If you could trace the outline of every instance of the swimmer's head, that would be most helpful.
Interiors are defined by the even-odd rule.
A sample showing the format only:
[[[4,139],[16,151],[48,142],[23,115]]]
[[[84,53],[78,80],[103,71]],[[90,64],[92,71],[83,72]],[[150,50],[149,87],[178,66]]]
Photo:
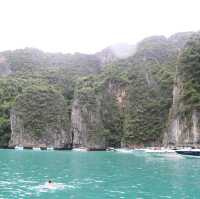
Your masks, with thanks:
[[[52,183],[51,179],[50,181],[49,179],[48,183]]]

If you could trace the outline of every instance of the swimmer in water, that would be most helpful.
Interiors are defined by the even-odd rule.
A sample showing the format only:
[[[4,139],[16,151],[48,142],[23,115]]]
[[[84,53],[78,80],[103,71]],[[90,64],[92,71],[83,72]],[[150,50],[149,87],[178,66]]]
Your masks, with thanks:
[[[53,184],[51,180],[49,180],[48,183],[48,188],[53,188],[54,186],[54,182]]]
[[[42,187],[42,189],[57,190],[55,189],[61,190],[65,188],[64,184],[60,183],[56,183],[51,181],[53,180],[48,180]]]

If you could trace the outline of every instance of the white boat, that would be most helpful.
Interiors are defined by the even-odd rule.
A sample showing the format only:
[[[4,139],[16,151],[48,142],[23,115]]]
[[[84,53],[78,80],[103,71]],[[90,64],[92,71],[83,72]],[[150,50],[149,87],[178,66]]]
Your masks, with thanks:
[[[200,149],[195,149],[187,148],[183,148],[185,149],[176,150],[176,154],[177,153],[181,155],[187,156],[191,156],[200,157]]]
[[[25,148],[22,146],[15,146],[15,150],[23,150]]]
[[[115,148],[113,147],[109,147],[105,150],[108,151],[115,151]]]
[[[88,151],[88,149],[83,147],[79,148],[74,148],[71,150],[75,151],[84,152]]]
[[[148,153],[157,153],[162,154],[160,153],[164,154],[175,153],[175,150],[169,149],[145,149],[145,152]]]
[[[33,147],[32,149],[35,151],[41,151],[41,148],[39,147]]]
[[[136,152],[145,152],[146,149],[144,148],[137,148],[133,150]]]
[[[117,152],[124,153],[131,153],[135,150],[123,148],[119,148],[114,150]]]
[[[52,147],[47,147],[47,150],[51,151],[55,149]]]

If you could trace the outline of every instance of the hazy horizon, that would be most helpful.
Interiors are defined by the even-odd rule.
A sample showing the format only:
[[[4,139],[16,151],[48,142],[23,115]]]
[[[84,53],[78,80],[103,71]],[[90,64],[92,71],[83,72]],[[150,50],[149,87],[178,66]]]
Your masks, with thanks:
[[[17,1],[7,0],[0,2],[0,22],[1,26],[0,51],[19,49],[27,47],[37,48],[47,52],[53,52],[72,53],[77,52],[91,54],[99,51],[111,45],[125,43],[130,44],[134,44],[146,37],[157,35],[163,35],[167,37],[177,32],[198,31],[199,29],[198,20],[200,16],[199,8],[200,2],[193,0],[189,1],[185,0],[172,0],[164,1],[154,0],[148,1],[142,0],[138,1],[134,0],[70,0],[21,0]]]

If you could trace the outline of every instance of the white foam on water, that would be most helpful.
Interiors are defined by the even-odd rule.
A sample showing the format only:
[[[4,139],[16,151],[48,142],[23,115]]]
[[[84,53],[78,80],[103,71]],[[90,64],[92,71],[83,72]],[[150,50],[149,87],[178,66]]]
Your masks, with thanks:
[[[44,183],[46,184],[39,185],[33,188],[39,192],[46,192],[60,190],[64,190],[66,187],[67,186],[62,183],[52,183],[51,187],[49,184],[50,183]]]
[[[125,194],[126,193],[122,191],[110,190],[110,192],[115,193]]]
[[[158,196],[161,198],[173,198],[170,196]]]
[[[105,181],[99,180],[95,180],[95,182],[99,183],[103,183]]]
[[[11,185],[12,183],[13,182],[5,181],[0,181],[0,185]]]

